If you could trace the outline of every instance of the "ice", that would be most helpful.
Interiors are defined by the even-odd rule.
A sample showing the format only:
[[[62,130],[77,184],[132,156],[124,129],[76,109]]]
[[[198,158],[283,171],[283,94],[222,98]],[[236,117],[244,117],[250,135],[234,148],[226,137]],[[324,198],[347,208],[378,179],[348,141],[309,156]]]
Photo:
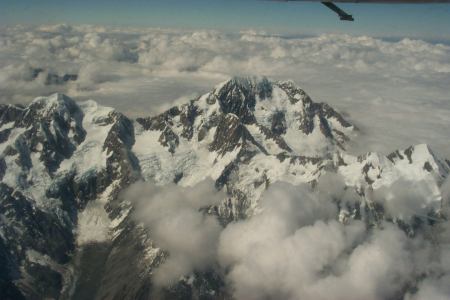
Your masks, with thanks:
[[[107,153],[103,148],[104,143],[114,123],[106,124],[102,121],[109,117],[113,110],[112,108],[100,106],[93,100],[89,100],[79,104],[84,114],[82,125],[86,132],[87,133],[84,141],[79,145],[71,158],[62,162],[59,169],[60,172],[67,171],[72,169],[76,170],[78,174],[83,174],[93,169],[96,170],[100,170],[106,168]]]

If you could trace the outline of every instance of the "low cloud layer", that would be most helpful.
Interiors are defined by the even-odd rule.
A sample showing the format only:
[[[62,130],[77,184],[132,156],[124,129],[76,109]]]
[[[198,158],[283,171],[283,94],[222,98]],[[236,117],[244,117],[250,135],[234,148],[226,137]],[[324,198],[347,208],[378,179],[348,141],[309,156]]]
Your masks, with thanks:
[[[414,144],[427,143],[437,152],[449,157],[447,130],[450,126],[450,97],[448,91],[450,76],[450,46],[409,39],[390,41],[365,36],[323,35],[312,37],[284,37],[249,31],[231,34],[214,31],[196,31],[120,28],[57,25],[32,28],[21,26],[0,29],[0,102],[27,102],[37,96],[57,91],[64,92],[77,99],[92,98],[104,104],[115,107],[133,117],[160,111],[181,97],[197,95],[210,90],[215,84],[235,75],[265,75],[279,80],[292,79],[306,90],[314,100],[327,102],[342,112],[362,130],[361,138],[353,145],[354,152],[381,151],[385,153]],[[58,85],[45,85],[47,73],[58,74],[78,74],[78,80]],[[34,79],[33,73],[37,67],[45,70]]]
[[[405,276],[409,270],[403,270],[407,264],[402,260],[396,261],[403,251],[402,244],[406,238],[400,231],[390,227],[379,231],[373,235],[367,232],[363,222],[357,221],[344,225],[336,221],[337,209],[330,193],[314,193],[306,186],[297,187],[287,184],[279,183],[271,186],[263,196],[262,202],[263,212],[248,220],[229,225],[223,232],[220,239],[219,256],[222,265],[231,269],[227,277],[238,299],[383,299],[393,294],[392,290],[397,290],[403,284],[392,279],[400,277],[406,280]]]
[[[169,255],[165,262],[156,271],[154,277],[155,284],[166,286],[174,283],[182,276],[187,275],[195,270],[201,270],[208,267],[215,262],[217,241],[221,228],[216,218],[203,213],[200,209],[217,204],[224,198],[223,194],[216,191],[213,182],[205,181],[193,187],[185,188],[174,185],[159,187],[146,183],[139,183],[134,185],[125,193],[124,197],[132,201],[135,205],[136,217],[138,221],[143,223],[149,230],[150,235],[158,247],[168,251]]]
[[[450,272],[450,221],[441,221],[432,226],[424,225],[413,235],[409,235],[393,223],[382,221],[375,227],[369,226],[362,220],[350,220],[344,224],[338,221],[338,201],[358,202],[358,197],[346,190],[339,177],[330,175],[322,180],[314,191],[307,185],[295,186],[282,182],[272,184],[263,195],[260,203],[261,212],[248,219],[230,223],[222,228],[212,216],[206,216],[198,208],[218,203],[224,195],[215,191],[212,182],[204,182],[189,189],[177,186],[159,187],[146,183],[136,185],[126,194],[137,206],[135,217],[144,223],[155,242],[170,253],[168,260],[156,270],[156,283],[165,286],[196,270],[203,270],[206,266],[218,268],[218,274],[224,274],[224,281],[235,299],[406,299],[447,299],[449,294]],[[400,202],[400,206],[386,207],[386,213],[394,214],[411,195],[398,193],[389,201]]]

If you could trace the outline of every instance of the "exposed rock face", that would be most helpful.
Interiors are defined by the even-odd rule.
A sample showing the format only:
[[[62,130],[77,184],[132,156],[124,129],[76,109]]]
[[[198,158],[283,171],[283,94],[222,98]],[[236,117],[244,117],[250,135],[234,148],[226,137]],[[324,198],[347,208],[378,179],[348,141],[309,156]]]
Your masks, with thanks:
[[[249,214],[257,207],[257,200],[266,187],[253,182],[263,180],[267,182],[286,179],[281,177],[297,175],[294,182],[311,182],[319,177],[323,168],[332,162],[332,154],[345,148],[345,143],[356,130],[343,117],[326,104],[312,102],[305,92],[290,82],[274,83],[265,78],[233,78],[217,87],[210,93],[188,103],[171,109],[157,116],[149,118],[137,119],[140,128],[136,138],[135,152],[141,163],[144,178],[153,179],[162,184],[175,180],[180,184],[193,184],[209,176],[217,181],[217,186],[225,186],[232,197],[231,205],[227,204],[220,208],[221,214],[230,220]],[[277,176],[270,175],[274,169],[281,169]],[[183,178],[177,178],[178,174],[183,174]]]
[[[112,110],[99,107],[91,101],[79,105],[66,96],[58,94],[48,97],[38,98],[26,107],[6,105],[0,107],[0,131],[5,137],[0,145],[1,168],[0,201],[0,246],[5,268],[2,272],[0,280],[2,286],[0,298],[5,299],[19,293],[26,298],[34,299],[45,298],[58,298],[70,273],[67,267],[77,243],[75,233],[78,221],[78,212],[83,209],[89,201],[97,199],[101,196],[113,198],[121,189],[139,176],[138,165],[130,150],[134,140],[133,123],[124,116]]]
[[[133,205],[119,196],[119,192],[140,178],[163,185],[172,182],[185,186],[193,185],[207,178],[212,178],[217,188],[226,190],[227,196],[219,206],[209,208],[208,213],[216,215],[223,225],[258,213],[260,196],[272,182],[285,181],[295,184],[308,183],[314,186],[322,175],[329,173],[340,174],[348,188],[356,191],[358,198],[352,202],[336,200],[340,209],[338,218],[342,223],[351,218],[362,219],[373,225],[385,218],[397,218],[385,215],[381,206],[372,199],[373,192],[390,186],[401,180],[424,183],[430,192],[425,200],[431,214],[438,216],[441,203],[439,186],[449,174],[449,163],[438,158],[426,145],[418,145],[386,156],[375,153],[355,157],[345,152],[346,144],[356,133],[357,129],[326,103],[314,103],[306,93],[291,82],[272,82],[265,78],[233,78],[206,94],[185,104],[174,107],[159,115],[132,121],[114,110],[99,106],[93,101],[78,103],[61,94],[38,98],[27,106],[0,105],[0,299],[43,298],[67,298],[78,273],[70,268],[77,267],[77,249],[86,249],[96,262],[98,281],[92,291],[92,299],[148,299],[154,292],[151,281],[152,273],[169,255],[152,242],[151,234],[132,220]],[[212,270],[194,273],[190,280],[182,279],[156,296],[169,299],[195,299],[229,298],[222,278]],[[103,242],[99,261],[95,257],[95,243]],[[413,233],[415,224],[403,224],[406,231]],[[74,297],[84,297],[75,288]],[[101,233],[92,238],[92,231]]]

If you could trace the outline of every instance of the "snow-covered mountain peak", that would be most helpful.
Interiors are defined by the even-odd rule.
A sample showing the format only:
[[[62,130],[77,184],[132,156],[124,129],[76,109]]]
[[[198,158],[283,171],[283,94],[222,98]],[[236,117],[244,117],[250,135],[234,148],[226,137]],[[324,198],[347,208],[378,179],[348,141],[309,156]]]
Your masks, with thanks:
[[[113,160],[114,154],[134,142],[134,134],[131,121],[111,108],[102,107],[92,100],[78,103],[64,94],[54,94],[48,97],[39,97],[26,106],[9,105],[0,107],[0,164],[4,165],[0,177],[7,184],[22,190],[31,197],[39,199],[46,196],[47,190],[54,178],[63,177],[67,175],[81,177],[86,175],[95,176],[107,168],[107,160]]]
[[[179,145],[184,141],[189,143],[202,142],[206,141],[205,137],[209,135],[214,142],[210,144],[209,149],[223,154],[234,150],[245,144],[242,139],[250,142],[263,153],[279,154],[285,152],[295,155],[320,156],[331,153],[336,148],[344,148],[346,142],[356,129],[337,112],[326,104],[313,102],[305,92],[291,82],[274,82],[264,77],[235,77],[217,86],[210,92],[186,104],[174,107],[157,116],[137,119],[137,122],[143,126],[144,130],[161,131],[158,142],[172,153],[176,152]],[[217,147],[217,143],[227,146],[225,150]]]
[[[66,95],[61,93],[54,93],[48,96],[44,96],[35,98],[30,104],[30,106],[38,105],[49,108],[53,106],[69,104],[70,105],[75,105],[75,101]]]
[[[80,118],[80,111],[78,106],[74,100],[63,94],[59,93],[55,93],[47,97],[39,97],[35,99],[26,107],[25,112],[25,119],[29,113],[31,119],[31,117],[40,119],[49,117],[53,115],[54,118],[56,115],[66,121],[71,117],[76,118]]]
[[[400,220],[410,233],[418,226],[411,218],[438,218],[442,200],[440,186],[449,175],[450,165],[432,152],[427,145],[422,144],[396,151],[388,155],[372,152],[359,156],[350,155],[345,150],[347,142],[357,129],[326,103],[316,103],[292,81],[276,82],[263,77],[235,77],[217,86],[210,92],[155,116],[138,119],[134,122],[112,108],[103,107],[92,100],[76,102],[61,93],[37,98],[27,106],[13,105],[0,105],[0,251],[0,264],[7,265],[7,271],[19,277],[5,277],[13,288],[31,298],[59,298],[67,264],[77,244],[110,241],[112,249],[105,262],[108,275],[100,280],[107,283],[97,294],[107,298],[124,291],[111,291],[111,287],[123,288],[115,282],[132,278],[137,287],[149,283],[153,271],[167,257],[165,251],[152,242],[151,232],[146,232],[132,219],[133,204],[117,194],[136,180],[143,179],[161,185],[173,182],[182,186],[192,186],[210,177],[224,193],[224,200],[206,211],[215,215],[222,224],[249,217],[261,212],[260,197],[270,185],[278,181],[296,184],[309,184],[317,193],[330,174],[344,190],[332,196],[339,212],[335,218],[344,223],[350,218],[361,219],[371,226],[387,220]],[[116,266],[123,261],[132,261],[136,271]],[[137,288],[126,291],[123,298],[135,299]],[[37,270],[35,263],[38,259],[42,263]],[[50,284],[54,290],[47,291]]]
[[[445,161],[437,158],[427,145],[416,145],[389,155],[372,152],[357,157],[347,154],[345,150],[346,143],[354,134],[357,129],[326,103],[316,103],[300,88],[291,81],[275,82],[263,77],[235,77],[215,87],[211,92],[180,106],[176,106],[161,114],[153,117],[138,119],[139,128],[134,149],[142,168],[143,177],[161,184],[173,181],[181,185],[192,185],[210,176],[219,187],[226,186],[234,201],[219,209],[222,215],[233,219],[254,214],[258,209],[258,199],[269,183],[279,181],[287,181],[295,184],[316,182],[326,172],[335,172],[343,176],[346,185],[363,194],[366,188],[375,190],[397,184],[401,181],[416,182],[429,191],[430,204],[440,202],[439,185],[448,175],[449,166]]]
[[[264,76],[235,76],[217,85],[213,88],[214,93],[218,94],[224,90],[237,89],[235,88],[244,90],[248,92],[252,91],[256,92],[266,90],[270,90],[272,85],[268,78]]]
[[[354,135],[355,128],[336,111],[326,104],[313,102],[306,93],[292,82],[275,82],[263,77],[235,77],[215,87],[212,91],[182,105],[176,106],[157,116],[137,119],[136,141],[133,150],[140,162],[143,178],[162,184],[174,181],[181,185],[192,185],[210,176],[219,187],[227,186],[228,191],[233,195],[233,203],[224,214],[231,219],[250,214],[257,209],[259,197],[269,183],[282,180],[294,183],[313,182],[328,168],[333,168],[332,156],[338,151],[344,149],[346,142]]]
[[[426,144],[420,144],[401,150],[397,150],[386,156],[375,152],[371,152],[357,157],[345,155],[338,167],[338,171],[344,178],[346,185],[355,187],[362,193],[368,189],[371,191],[367,196],[371,202],[371,193],[395,200],[396,197],[400,199],[406,195],[396,195],[400,191],[410,191],[408,197],[416,198],[420,199],[420,204],[424,209],[435,213],[440,210],[442,198],[440,187],[443,182],[450,175],[450,165],[444,160],[437,157]]]
[[[401,166],[405,168],[411,167],[411,165],[421,166],[423,170],[429,173],[433,174],[439,179],[445,178],[449,174],[450,170],[450,165],[443,159],[437,156],[430,148],[427,144],[419,144],[417,145],[411,146],[403,150],[399,150],[395,151],[387,156],[387,158],[397,165]]]

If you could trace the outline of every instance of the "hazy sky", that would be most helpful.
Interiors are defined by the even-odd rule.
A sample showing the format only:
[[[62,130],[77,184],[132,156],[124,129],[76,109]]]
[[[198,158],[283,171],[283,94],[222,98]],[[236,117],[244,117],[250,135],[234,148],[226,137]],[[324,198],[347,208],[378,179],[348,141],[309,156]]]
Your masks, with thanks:
[[[450,4],[412,5],[395,5],[343,4],[342,8],[355,16],[356,22],[340,22],[332,12],[319,3],[287,3],[256,0],[134,0],[122,1],[112,0],[86,1],[44,0],[40,1],[18,0],[12,1],[0,0],[0,25],[22,24],[52,24],[56,23],[118,25],[153,26],[187,28],[220,29],[231,31],[251,28],[286,34],[311,34],[337,32],[357,34],[367,34],[372,36],[417,37],[430,40],[450,40]]]

